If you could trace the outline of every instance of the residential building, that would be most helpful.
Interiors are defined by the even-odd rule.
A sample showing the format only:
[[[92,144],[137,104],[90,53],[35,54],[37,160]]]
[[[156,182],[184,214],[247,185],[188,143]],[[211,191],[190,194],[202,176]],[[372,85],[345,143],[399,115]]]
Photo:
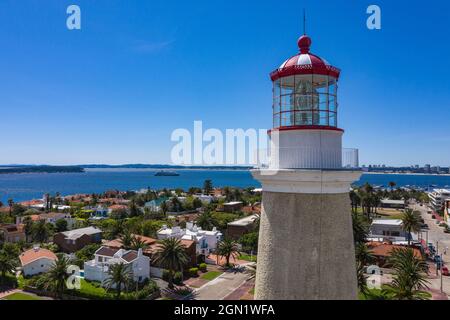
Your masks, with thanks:
[[[0,224],[0,233],[2,233],[5,242],[16,243],[18,242],[26,239],[26,236],[24,230],[24,226],[21,224]]]
[[[42,273],[48,272],[51,268],[57,258],[57,256],[51,251],[46,249],[40,248],[36,246],[32,249],[26,251],[19,255],[19,259],[21,263],[22,273],[26,276],[30,276]]]
[[[450,200],[450,190],[448,189],[433,189],[432,192],[428,193],[429,198],[430,200],[430,204],[433,209],[437,211],[442,209],[445,200],[448,199]]]
[[[102,238],[102,232],[100,229],[93,227],[87,227],[85,228],[81,228],[55,234],[53,238],[53,242],[59,246],[62,251],[70,253],[77,251],[81,249],[85,246],[92,243],[100,243]]]
[[[102,246],[94,253],[94,259],[84,263],[84,277],[86,280],[97,281],[104,283],[105,280],[109,278],[108,272],[111,266],[118,263],[122,263],[126,265],[133,274],[133,280],[137,282],[141,282],[150,277],[150,260],[147,256],[143,255],[142,249],[137,250],[139,251],[113,248]]]
[[[403,230],[402,220],[398,219],[374,219],[371,224],[369,238],[381,238],[385,240],[395,241],[408,239],[409,236],[407,232]],[[412,234],[412,240],[418,236],[414,234]]]
[[[405,200],[398,200],[383,199],[380,201],[380,205],[382,208],[399,209],[404,209],[405,207]]]
[[[371,252],[371,254],[374,258],[377,265],[381,267],[388,267],[388,260],[392,253],[392,250],[397,249],[404,249],[405,246],[396,245],[384,242],[377,242],[374,241],[366,243]],[[418,248],[413,248],[414,255],[420,259],[424,259],[421,252]]]
[[[172,228],[168,228],[167,226],[163,226],[160,230],[157,231],[157,235],[158,239],[164,239],[168,238],[173,237],[184,240],[194,240],[196,243],[196,251],[198,255],[207,255],[212,252],[216,250],[218,243],[223,239],[223,234],[214,227],[211,231],[206,230],[202,230],[202,228],[197,226],[191,222],[187,222],[185,230],[177,226]]]
[[[151,262],[151,266],[150,270],[151,276],[157,277],[161,277],[163,269],[158,267],[157,263],[153,262],[155,259],[155,254],[160,250],[160,244],[158,240],[140,235],[132,235],[138,238],[142,241],[145,242],[146,246],[143,250],[143,254],[149,258]],[[196,241],[182,239],[181,243],[186,249],[186,253],[189,258],[186,268],[194,267],[197,263],[196,245]],[[123,244],[120,238],[106,242],[103,245],[110,248],[117,249],[124,249]]]
[[[239,211],[241,210],[243,206],[243,202],[239,201],[235,201],[231,202],[225,203],[223,205],[223,210],[226,212],[232,213],[233,212]]]
[[[238,239],[245,234],[254,231],[256,227],[260,217],[258,214],[252,214],[254,215],[247,216],[238,220],[231,222],[227,224],[227,236],[233,239]]]

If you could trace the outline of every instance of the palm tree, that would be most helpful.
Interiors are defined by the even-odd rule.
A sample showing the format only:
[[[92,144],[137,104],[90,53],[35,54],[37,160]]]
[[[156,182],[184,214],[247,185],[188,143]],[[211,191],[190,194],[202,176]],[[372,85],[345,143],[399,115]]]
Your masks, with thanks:
[[[354,242],[356,243],[365,242],[366,239],[369,233],[369,224],[366,220],[364,216],[355,212],[353,213],[352,214],[352,220],[353,232]]]
[[[358,288],[361,293],[365,295],[368,293],[367,281],[367,277],[364,272],[364,264],[359,261],[358,260],[356,264],[357,278],[357,282]]]
[[[166,214],[168,210],[168,206],[165,200],[161,202],[160,207],[161,210],[164,216],[166,216]]]
[[[197,218],[196,223],[199,226],[204,230],[211,230],[214,226],[214,219],[212,216],[210,211],[205,211]]]
[[[5,279],[7,273],[10,272],[15,269],[18,265],[18,263],[16,257],[12,257],[9,255],[3,250],[1,250],[0,253],[0,271],[1,275],[0,284],[3,284],[3,280]]]
[[[374,257],[371,250],[370,250],[366,244],[361,242],[356,244],[355,249],[356,260],[364,266],[370,263],[374,260]]]
[[[61,255],[55,260],[51,268],[46,275],[48,280],[46,285],[46,289],[51,289],[56,297],[62,298],[66,284],[66,282],[70,275],[67,271],[69,266],[69,260],[65,256]]]
[[[407,208],[403,214],[401,219],[402,221],[402,227],[405,232],[407,232],[408,236],[408,247],[410,244],[411,236],[411,232],[419,232],[421,229],[421,225],[420,216],[419,212],[415,211],[411,209]]]
[[[12,200],[11,198],[7,200],[9,208],[9,215],[12,216],[12,208],[14,204],[13,198]]]
[[[396,183],[392,181],[390,183],[389,181],[389,186],[392,190],[396,185]]]
[[[140,249],[144,250],[145,249],[149,246],[148,245],[141,237],[137,236],[133,236],[131,241],[130,248],[131,249],[136,251]]]
[[[114,287],[116,291],[116,298],[119,299],[123,288],[126,288],[133,278],[133,273],[129,265],[124,264],[123,262],[113,264],[109,267],[108,274],[108,278],[103,281],[108,291],[109,290]]]
[[[45,222],[45,220],[41,220],[36,223],[33,226],[32,235],[33,233],[33,240],[41,243],[46,242],[49,236],[49,231],[47,226]]]
[[[204,192],[205,194],[209,194],[211,193],[213,188],[212,181],[213,180],[208,179],[204,181],[204,187],[203,185]]]
[[[30,216],[25,216],[22,222],[24,225],[24,230],[26,238],[26,242],[28,242],[30,235],[32,235],[33,230],[33,226],[34,224]]]
[[[122,241],[122,247],[123,245],[124,249],[130,249],[132,243],[133,237],[133,236],[128,230],[124,230],[121,235],[120,237],[121,243]]]
[[[184,266],[189,262],[189,258],[186,252],[186,247],[182,244],[180,240],[175,238],[168,238],[161,241],[160,246],[158,250],[155,255],[155,263],[160,266],[168,270],[168,286],[170,289],[174,289],[173,282],[173,277],[175,272],[183,270]]]
[[[403,300],[417,300],[428,299],[428,294],[422,290],[426,289],[428,282],[426,276],[428,269],[427,263],[423,259],[416,257],[413,248],[396,248],[391,251],[391,255],[388,261],[391,264],[394,271],[394,275],[392,283],[387,287],[386,291],[390,293],[394,299]]]
[[[232,258],[235,260],[237,256],[239,256],[240,253],[238,247],[238,243],[231,239],[227,238],[218,243],[217,251],[219,256],[225,257],[226,261],[226,265],[224,266],[229,267],[230,265],[230,258]]]

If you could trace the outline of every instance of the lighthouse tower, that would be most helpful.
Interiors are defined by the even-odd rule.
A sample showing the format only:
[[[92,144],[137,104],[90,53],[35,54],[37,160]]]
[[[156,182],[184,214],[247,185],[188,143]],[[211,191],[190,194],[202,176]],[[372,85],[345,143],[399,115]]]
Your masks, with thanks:
[[[342,169],[342,136],[345,131],[338,127],[338,105],[337,92],[340,70],[310,52],[311,40],[306,34],[298,39],[299,53],[285,61],[281,66],[270,74],[273,85],[273,127],[269,132],[271,143],[271,161],[268,168],[253,170],[252,175],[261,182],[263,190],[263,207],[260,226],[255,299],[357,299],[357,285],[349,193],[350,184],[359,178],[360,171]]]

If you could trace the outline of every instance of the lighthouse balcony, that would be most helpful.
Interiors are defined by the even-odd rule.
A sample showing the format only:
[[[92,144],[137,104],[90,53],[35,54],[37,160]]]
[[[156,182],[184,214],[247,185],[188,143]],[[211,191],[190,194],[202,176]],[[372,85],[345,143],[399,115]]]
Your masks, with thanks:
[[[348,148],[326,147],[319,148],[315,145],[310,147],[284,147],[278,148],[274,147],[267,149],[260,149],[258,152],[258,168],[277,169],[309,169],[313,170],[322,169],[338,170],[359,169],[359,150],[355,148]]]

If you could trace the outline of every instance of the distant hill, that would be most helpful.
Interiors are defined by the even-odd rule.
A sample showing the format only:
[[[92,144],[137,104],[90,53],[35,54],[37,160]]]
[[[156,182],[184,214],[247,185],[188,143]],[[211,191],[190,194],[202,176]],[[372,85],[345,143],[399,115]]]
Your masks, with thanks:
[[[126,164],[118,165],[96,164],[85,164],[65,166],[41,165],[34,165],[13,164],[9,165],[0,165],[0,173],[26,173],[39,172],[46,173],[69,172],[84,172],[84,169],[120,168],[139,169],[195,169],[218,170],[248,170],[254,168],[250,166],[183,166],[179,165],[157,164]]]
[[[84,164],[77,166],[84,168],[124,168],[147,169],[200,169],[233,170],[233,169],[238,170],[248,170],[254,168],[250,166],[183,166],[179,165],[157,164],[130,164],[116,165],[94,164]]]
[[[32,166],[20,165],[13,165],[11,166],[4,166],[0,167],[0,174],[23,173],[80,173],[85,171],[83,167],[77,166],[58,166],[36,165]]]

